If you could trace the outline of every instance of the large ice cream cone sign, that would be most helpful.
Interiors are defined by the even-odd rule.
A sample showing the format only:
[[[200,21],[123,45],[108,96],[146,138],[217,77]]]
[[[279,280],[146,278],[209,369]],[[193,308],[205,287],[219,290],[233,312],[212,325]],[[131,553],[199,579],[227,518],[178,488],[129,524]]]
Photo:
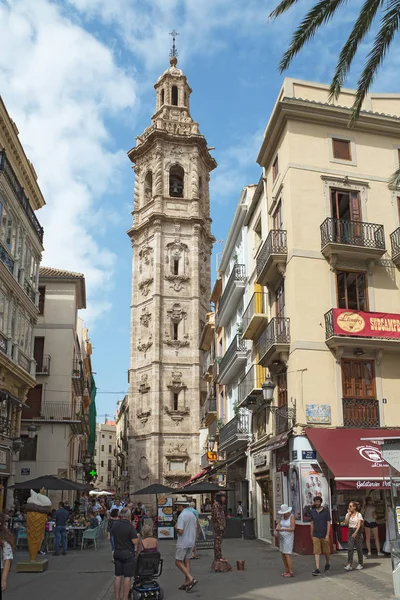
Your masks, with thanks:
[[[30,497],[27,501],[27,529],[28,547],[31,561],[35,561],[36,558],[41,546],[45,533],[45,527],[47,520],[47,516],[51,511],[52,504],[50,499],[43,494],[34,492],[32,489]]]

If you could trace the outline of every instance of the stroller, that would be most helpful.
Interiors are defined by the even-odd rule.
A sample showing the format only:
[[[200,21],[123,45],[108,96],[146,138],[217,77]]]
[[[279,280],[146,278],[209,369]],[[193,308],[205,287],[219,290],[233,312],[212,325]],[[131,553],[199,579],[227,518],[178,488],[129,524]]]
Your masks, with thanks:
[[[133,600],[142,600],[147,599],[162,600],[164,597],[164,593],[156,579],[162,575],[163,561],[159,552],[156,552],[142,552],[138,555],[135,572],[135,578],[131,590],[130,598]]]

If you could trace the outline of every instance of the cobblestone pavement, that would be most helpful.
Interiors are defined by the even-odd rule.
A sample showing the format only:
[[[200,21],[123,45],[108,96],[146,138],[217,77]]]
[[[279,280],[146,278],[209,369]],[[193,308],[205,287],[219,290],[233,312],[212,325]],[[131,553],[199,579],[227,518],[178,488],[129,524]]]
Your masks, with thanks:
[[[192,562],[193,573],[200,583],[190,593],[193,599],[198,598],[213,600],[288,600],[308,600],[317,597],[321,600],[359,600],[394,600],[391,572],[391,562],[389,558],[365,560],[365,570],[348,572],[343,570],[346,560],[344,552],[332,556],[332,568],[329,574],[316,578],[311,576],[314,565],[312,556],[294,556],[295,579],[283,579],[280,575],[283,570],[279,551],[260,541],[225,540],[224,545],[224,554],[234,567],[237,560],[245,560],[245,570],[217,574],[211,573],[212,550],[200,551],[201,558]],[[92,549],[71,552],[65,557],[50,557],[49,570],[43,574],[18,574],[12,572],[9,579],[9,587],[4,597],[8,600],[21,600],[29,595],[29,600],[46,600],[52,598],[59,600],[113,600],[113,571],[108,543],[103,541],[97,553]],[[160,581],[166,600],[183,600],[185,593],[177,589],[182,582],[182,576],[174,566],[174,542],[165,541],[160,543],[164,562],[164,571]],[[27,554],[19,554],[14,562],[20,557],[25,558]]]

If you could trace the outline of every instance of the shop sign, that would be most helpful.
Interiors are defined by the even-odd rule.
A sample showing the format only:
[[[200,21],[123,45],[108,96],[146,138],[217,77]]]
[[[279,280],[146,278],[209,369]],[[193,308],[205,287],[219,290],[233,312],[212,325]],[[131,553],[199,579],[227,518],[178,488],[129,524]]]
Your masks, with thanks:
[[[395,339],[400,339],[400,315],[398,314],[371,312],[355,311],[351,311],[347,309],[332,309],[333,313],[333,329],[335,335],[354,335],[358,337],[390,338]]]
[[[316,451],[310,451],[308,450],[304,451],[303,449],[302,454],[302,460],[316,460]]]
[[[208,451],[207,453],[207,457],[208,461],[212,462],[217,460],[217,453],[212,451]]]
[[[253,457],[254,466],[257,468],[265,466],[267,463],[267,457],[266,453],[257,453],[259,454],[255,454]]]
[[[306,420],[307,424],[331,424],[331,406],[328,404],[306,404]]]
[[[389,466],[385,461],[382,455],[382,451],[375,446],[367,445],[359,446],[358,445],[357,450],[362,458],[367,461],[371,463],[369,467],[376,468],[380,468]]]
[[[0,472],[4,472],[9,473],[10,471],[10,452],[9,448],[0,447]]]
[[[21,475],[29,476],[30,474],[30,468],[21,468]]]
[[[386,489],[390,489],[391,484],[389,479],[385,480],[369,480],[360,479],[356,480],[341,481],[336,480],[336,490],[353,490],[355,489],[360,490]],[[393,486],[400,489],[400,482],[393,482]]]
[[[328,483],[323,473],[316,471],[311,463],[301,463],[300,468],[301,496],[302,506],[302,518],[303,522],[310,522],[311,518],[311,510],[313,503],[313,499],[316,495],[321,497],[324,505],[328,505],[329,501],[329,496]]]
[[[275,487],[275,512],[277,515],[277,511],[281,508],[280,507],[283,503],[283,476],[281,472],[277,472],[274,477]]]
[[[289,470],[289,462],[290,464],[289,455],[289,451],[287,445],[286,447],[276,450],[276,471],[279,472],[288,472]]]

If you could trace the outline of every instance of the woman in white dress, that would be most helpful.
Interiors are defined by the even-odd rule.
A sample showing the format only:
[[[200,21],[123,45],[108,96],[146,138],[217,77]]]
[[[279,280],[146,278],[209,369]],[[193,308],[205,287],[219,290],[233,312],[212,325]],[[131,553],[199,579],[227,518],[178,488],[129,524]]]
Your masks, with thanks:
[[[276,526],[275,536],[279,538],[279,545],[285,569],[285,573],[281,573],[283,577],[294,577],[292,557],[291,557],[293,550],[294,541],[295,519],[292,513],[292,507],[290,507],[286,504],[282,504],[278,514],[281,516],[280,521]]]

